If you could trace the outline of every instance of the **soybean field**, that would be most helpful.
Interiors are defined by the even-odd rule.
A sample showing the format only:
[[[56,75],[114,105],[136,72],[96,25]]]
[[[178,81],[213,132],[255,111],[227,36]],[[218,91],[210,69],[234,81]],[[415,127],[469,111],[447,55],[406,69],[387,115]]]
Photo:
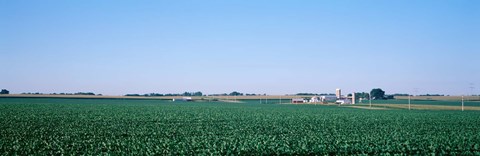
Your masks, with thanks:
[[[21,98],[0,98],[0,155],[84,155],[97,155],[101,154],[124,155],[264,155],[373,155],[396,154],[421,155],[432,154],[465,155],[480,155],[480,111],[416,110],[394,109],[374,110],[345,107],[318,105],[260,104],[256,101],[249,101],[242,103],[210,102],[174,102],[162,100],[106,99]]]

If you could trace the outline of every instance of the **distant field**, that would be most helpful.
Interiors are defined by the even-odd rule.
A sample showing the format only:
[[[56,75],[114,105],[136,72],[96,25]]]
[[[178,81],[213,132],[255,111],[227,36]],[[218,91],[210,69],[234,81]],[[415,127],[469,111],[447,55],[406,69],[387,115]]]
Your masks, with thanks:
[[[98,155],[102,154],[121,155],[323,155],[432,155],[480,155],[480,111],[441,111],[390,109],[362,109],[345,106],[321,105],[259,104],[257,100],[247,100],[242,103],[210,102],[174,102],[165,100],[125,99],[74,99],[52,98],[0,98],[0,155]]]
[[[153,97],[135,96],[107,96],[85,95],[32,95],[14,94],[10,94],[8,95],[0,95],[0,98],[4,97],[7,98],[7,97],[14,98],[71,98],[100,99],[161,99],[170,100],[176,98],[181,98],[185,96],[157,96]],[[247,100],[272,99],[281,99],[290,100],[294,98],[310,97],[312,96],[291,96],[273,95],[270,95],[266,96],[192,96],[192,98],[197,100],[202,99],[215,99],[236,100]]]
[[[411,102],[411,104],[416,105],[432,105],[451,106],[461,106],[461,100],[455,101],[457,100],[426,100],[412,99]],[[393,99],[391,100],[372,100],[372,103],[375,104],[401,104],[406,105],[408,104],[408,100],[400,99]],[[464,106],[473,106],[480,107],[480,101],[464,101]],[[364,101],[363,100],[363,104],[369,104],[369,101]],[[362,104],[362,103],[358,103],[361,104]]]
[[[411,99],[416,100],[435,100],[452,101],[459,101],[463,98],[460,96],[411,96]],[[480,96],[465,96],[464,99],[470,101],[480,101]],[[396,99],[402,99],[407,100],[408,98],[408,96],[395,96]]]
[[[6,97],[29,98],[78,98],[101,99],[161,99],[170,100],[174,98],[180,98],[184,96],[158,96],[154,97],[134,96],[105,96],[83,95],[34,95],[12,94],[7,95],[0,95],[0,97]],[[279,99],[290,100],[294,98],[309,98],[312,96],[294,96],[288,95],[290,96],[280,95],[269,95],[265,96],[193,96],[192,99],[218,99],[241,100],[248,100],[271,99]],[[462,96],[412,96],[411,99],[421,101],[421,100],[428,101],[460,101]],[[467,101],[480,101],[480,96],[466,96],[463,98]],[[407,100],[409,96],[395,96],[395,99],[400,100]]]

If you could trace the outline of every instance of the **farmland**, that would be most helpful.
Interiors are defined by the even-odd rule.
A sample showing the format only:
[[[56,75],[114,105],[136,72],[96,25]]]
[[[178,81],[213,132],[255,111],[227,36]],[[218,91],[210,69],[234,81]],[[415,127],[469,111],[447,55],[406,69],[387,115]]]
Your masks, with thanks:
[[[233,155],[312,154],[326,155],[331,154],[353,155],[358,154],[453,154],[480,155],[480,111],[420,110],[391,109],[373,110],[333,106],[313,105],[260,104],[253,100],[242,103],[208,102],[172,102],[163,100],[133,99],[72,99],[50,98],[0,98],[0,154],[5,155],[17,154],[21,155],[36,154],[46,155],[75,154],[112,154],[116,155],[135,154],[185,155],[200,154]]]
[[[461,96],[459,100],[458,97],[446,98],[417,98],[411,98],[411,109],[432,110],[462,110]],[[399,99],[385,100],[372,100],[372,107],[392,108],[401,109],[409,109],[408,103],[408,99],[400,98]],[[479,97],[472,97],[464,101],[464,110],[473,110],[480,111],[480,101],[471,99],[476,99]],[[361,103],[357,103],[357,106],[369,106],[369,101],[364,101]]]

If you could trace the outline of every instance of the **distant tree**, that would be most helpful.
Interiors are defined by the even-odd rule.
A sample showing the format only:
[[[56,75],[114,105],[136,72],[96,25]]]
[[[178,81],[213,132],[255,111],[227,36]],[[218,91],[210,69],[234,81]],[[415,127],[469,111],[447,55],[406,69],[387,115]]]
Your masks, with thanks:
[[[418,95],[421,96],[445,96],[442,94],[425,94],[423,95]]]
[[[360,98],[365,99],[369,99],[369,93],[363,92],[359,92],[361,93],[355,93],[355,96],[358,100]]]
[[[185,92],[181,95],[184,96],[192,96],[192,93],[189,92]]]
[[[96,95],[94,93],[90,92],[76,92],[78,93],[74,93],[74,95]]]
[[[124,96],[141,96],[138,94],[127,94]]]
[[[233,96],[241,96],[244,94],[236,91],[233,92],[232,92],[228,95]]]
[[[5,89],[2,89],[0,92],[0,94],[9,94],[9,91]]]
[[[298,93],[295,95],[304,96],[314,96],[319,94],[311,93]]]
[[[397,93],[393,94],[393,96],[409,96],[409,94],[403,93]]]
[[[165,96],[182,96],[182,94],[178,94],[168,93],[169,94],[165,94]]]
[[[317,94],[320,95],[324,96],[329,95],[336,95],[333,93],[320,93],[322,94]]]
[[[372,89],[370,93],[373,100],[377,100],[384,99],[385,94],[385,90],[384,92],[383,90],[379,88],[374,88],[376,89]]]
[[[193,96],[203,96],[203,93],[199,91],[194,93],[193,92]]]
[[[145,95],[147,96],[165,96],[163,94],[155,93],[151,93],[149,94]]]
[[[383,98],[388,99],[395,99],[394,96],[395,95],[385,95],[385,97]]]

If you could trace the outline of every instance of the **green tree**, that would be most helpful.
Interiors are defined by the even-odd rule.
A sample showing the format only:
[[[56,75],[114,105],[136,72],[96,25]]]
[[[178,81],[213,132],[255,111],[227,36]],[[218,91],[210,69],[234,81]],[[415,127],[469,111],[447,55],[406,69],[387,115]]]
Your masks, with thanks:
[[[373,100],[377,100],[384,99],[385,94],[385,90],[384,92],[383,90],[379,88],[374,88],[376,89],[372,89],[370,93]]]
[[[357,99],[361,99],[359,98],[365,99],[369,99],[369,93],[363,92],[359,93],[355,93],[356,100]]]
[[[5,89],[2,89],[0,92],[0,94],[9,94],[9,91]]]
[[[233,92],[228,95],[233,96],[241,96],[244,94],[236,91]]]
[[[192,96],[192,93],[189,92],[185,92],[181,95],[184,96]]]
[[[203,93],[199,91],[198,91],[194,93],[193,96],[203,96]]]

